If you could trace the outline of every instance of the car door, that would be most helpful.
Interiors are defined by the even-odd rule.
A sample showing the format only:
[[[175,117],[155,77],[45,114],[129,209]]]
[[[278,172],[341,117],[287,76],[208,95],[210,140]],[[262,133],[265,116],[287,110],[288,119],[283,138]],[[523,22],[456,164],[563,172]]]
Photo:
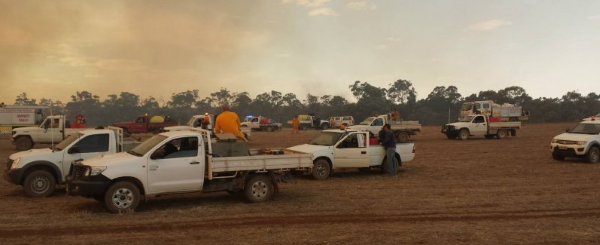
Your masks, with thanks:
[[[361,167],[365,167],[369,166],[369,150],[367,146],[366,139],[367,132],[352,132],[347,135],[335,145],[334,154],[335,159],[334,164],[334,168],[346,168]]]
[[[73,143],[73,144],[63,151],[63,161],[58,165],[62,167],[62,179],[67,174],[71,166],[71,164],[74,160],[85,159],[100,155],[109,153],[109,148],[110,136],[109,133],[88,135]]]
[[[487,134],[487,123],[484,117],[485,116],[480,115],[473,118],[472,121],[471,128],[470,126],[471,135],[480,136]]]
[[[204,160],[201,156],[203,151],[199,148],[197,135],[190,137],[182,137],[171,139],[155,149],[148,159],[148,186],[149,194],[154,194],[168,192],[190,191],[201,190],[202,188],[204,176]],[[168,147],[176,147],[171,149]]]

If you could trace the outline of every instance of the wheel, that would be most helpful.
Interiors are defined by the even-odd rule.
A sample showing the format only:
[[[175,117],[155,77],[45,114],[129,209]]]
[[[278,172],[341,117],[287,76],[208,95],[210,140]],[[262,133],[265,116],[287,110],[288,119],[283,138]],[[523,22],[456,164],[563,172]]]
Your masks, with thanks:
[[[19,137],[15,142],[16,149],[20,151],[23,151],[31,149],[33,147],[33,143],[31,139],[28,137]]]
[[[324,159],[319,159],[314,162],[312,170],[312,175],[314,179],[321,180],[328,178],[329,175],[331,171],[331,169],[328,161]]]
[[[308,126],[307,128],[307,125],[301,125],[300,129],[303,130],[307,130]]]
[[[507,131],[502,129],[501,129],[497,131],[496,137],[499,139],[503,139],[507,137]]]
[[[140,192],[138,188],[135,184],[127,181],[122,181],[114,184],[109,187],[104,196],[104,201],[105,205],[109,211],[115,213],[119,213],[129,211],[133,211],[139,205],[141,197]]]
[[[274,187],[271,181],[267,176],[263,175],[255,175],[250,177],[250,178],[246,184],[244,191],[244,195],[247,201],[252,203],[257,202],[262,202],[271,199],[274,193]]]
[[[362,173],[370,173],[370,167],[360,167],[362,168],[358,168],[358,171]]]
[[[447,134],[446,133],[447,139],[456,139],[456,136],[455,135]]]
[[[273,127],[269,126],[266,128],[267,133],[268,132],[273,132]]]
[[[49,172],[45,170],[37,170],[28,174],[24,181],[23,185],[25,192],[28,196],[36,198],[43,197],[47,197],[51,195],[54,191],[56,187],[56,181],[53,175]]]
[[[329,125],[327,124],[323,124],[322,127],[323,130],[325,130],[329,128]]]
[[[458,138],[461,140],[467,140],[469,137],[469,131],[466,129],[462,129],[459,131]]]
[[[552,156],[554,160],[561,160],[561,161],[565,159],[565,156],[560,155],[556,154],[553,153]]]
[[[398,132],[397,134],[397,138],[399,142],[407,142],[410,136],[409,135],[407,132]]]
[[[596,146],[592,146],[589,150],[585,158],[589,163],[598,163],[598,162],[600,159],[600,148],[599,148]]]
[[[487,134],[483,136],[487,139],[492,139],[494,136],[495,135],[491,135]]]

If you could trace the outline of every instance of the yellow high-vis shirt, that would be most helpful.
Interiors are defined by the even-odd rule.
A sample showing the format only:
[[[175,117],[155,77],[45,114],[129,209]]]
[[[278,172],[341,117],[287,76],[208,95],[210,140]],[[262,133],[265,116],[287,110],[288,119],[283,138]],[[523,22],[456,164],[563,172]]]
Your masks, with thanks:
[[[241,124],[238,116],[236,113],[229,111],[225,111],[218,115],[216,120],[214,129],[215,133],[231,133],[238,137],[238,138],[245,139],[244,135],[243,134],[239,129]]]

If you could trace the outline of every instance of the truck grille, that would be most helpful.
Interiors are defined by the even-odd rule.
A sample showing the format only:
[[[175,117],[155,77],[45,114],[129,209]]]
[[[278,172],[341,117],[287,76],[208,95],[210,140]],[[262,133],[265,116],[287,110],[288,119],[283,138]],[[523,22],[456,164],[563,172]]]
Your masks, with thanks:
[[[559,144],[568,145],[575,145],[578,143],[575,141],[561,140],[557,140],[558,145]]]

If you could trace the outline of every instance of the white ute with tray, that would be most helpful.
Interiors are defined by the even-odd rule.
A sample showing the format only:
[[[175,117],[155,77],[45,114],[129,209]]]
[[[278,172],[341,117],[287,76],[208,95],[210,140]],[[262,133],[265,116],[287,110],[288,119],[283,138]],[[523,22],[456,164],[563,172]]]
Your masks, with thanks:
[[[67,192],[71,195],[78,195],[103,201],[108,210],[115,213],[135,210],[139,203],[151,197],[173,193],[226,191],[232,194],[243,194],[248,202],[260,202],[269,200],[279,191],[275,174],[288,172],[292,170],[305,170],[312,167],[312,155],[286,150],[274,150],[270,149],[248,150],[246,142],[237,142],[232,134],[218,134],[219,140],[211,138],[210,130],[194,129],[190,131],[175,131],[159,133],[128,152],[84,160],[76,163],[67,179]]]

